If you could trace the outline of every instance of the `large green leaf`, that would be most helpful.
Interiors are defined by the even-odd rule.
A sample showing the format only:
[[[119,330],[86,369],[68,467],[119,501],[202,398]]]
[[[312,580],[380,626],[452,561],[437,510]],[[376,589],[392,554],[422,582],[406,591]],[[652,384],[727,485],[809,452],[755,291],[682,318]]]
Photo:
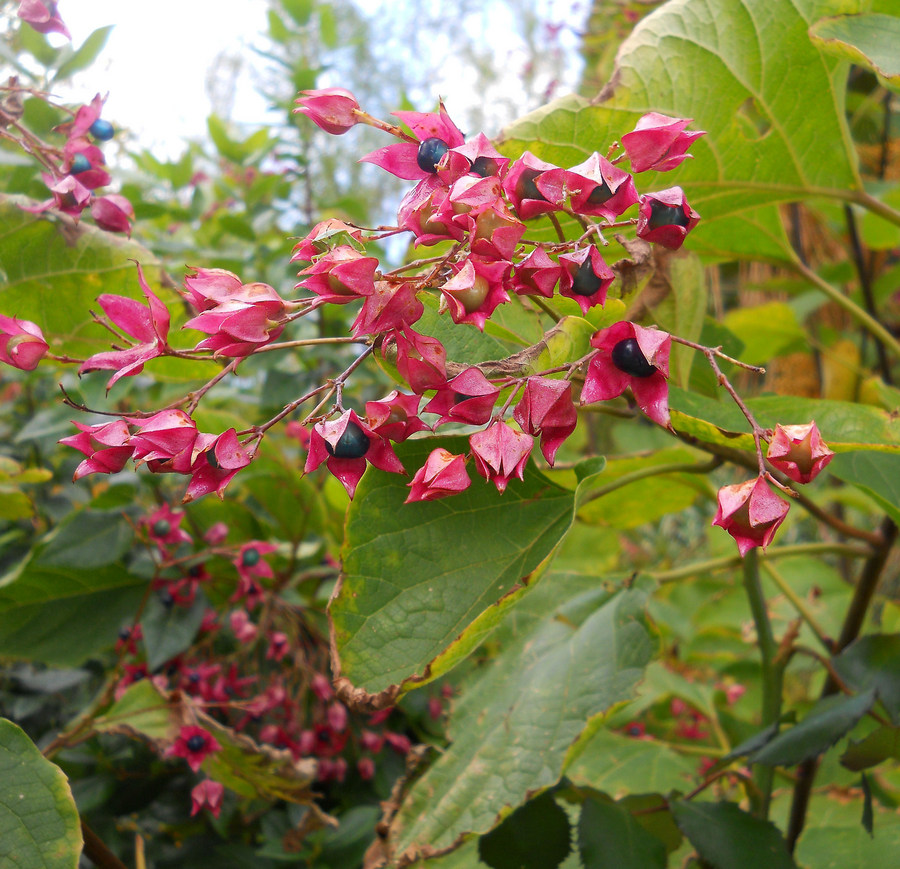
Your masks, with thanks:
[[[900,455],[887,455],[861,451],[853,451],[836,456],[829,465],[829,471],[835,476],[856,486],[871,495],[892,518],[896,522],[900,523]]]
[[[490,632],[572,525],[579,494],[588,490],[595,475],[585,479],[574,492],[554,486],[531,465],[526,469],[524,483],[513,479],[503,495],[472,471],[473,485],[460,495],[433,502],[406,504],[408,477],[368,470],[347,513],[342,580],[329,608],[342,678],[356,686],[355,702],[367,702],[365,694],[382,693],[375,702],[383,705],[414,684],[439,676],[468,654]],[[419,468],[433,448],[444,446],[455,454],[467,451],[466,440],[423,439],[403,444],[397,451],[407,468]]]
[[[121,559],[130,546],[134,534],[121,514],[84,511],[74,514],[39,546],[31,557],[0,581],[0,655],[64,666],[78,665],[95,653],[111,646],[122,623],[132,618],[146,589],[147,579],[132,575]]]
[[[671,803],[670,808],[680,829],[695,847],[703,860],[715,869],[797,869],[778,830],[772,823],[751,816],[732,803],[704,803],[678,800]]]
[[[583,804],[579,826],[579,844],[581,856],[585,869],[664,869],[667,865],[667,852],[663,842],[650,834],[633,818],[630,812],[615,803],[588,798]]]
[[[841,764],[852,771],[861,771],[874,766],[889,758],[900,761],[900,727],[882,726],[859,742],[852,742],[841,758]]]
[[[79,816],[66,777],[58,767],[43,757],[35,745],[21,729],[8,720],[0,719],[0,865],[17,869],[77,869],[82,848]]]
[[[852,697],[826,697],[819,701],[810,713],[797,725],[780,733],[750,757],[754,762],[770,766],[794,765],[822,753],[850,731],[872,706],[875,699],[874,688]]]
[[[493,826],[504,811],[521,803],[528,794],[556,783],[580,740],[594,731],[605,713],[631,696],[652,653],[653,644],[643,618],[644,588],[606,585],[598,577],[576,573],[552,574],[510,610],[497,636],[502,649],[496,657],[478,669],[465,682],[451,719],[451,744],[411,788],[392,823],[389,840],[395,855],[427,854],[454,845],[464,833],[484,833]]]
[[[900,723],[900,635],[873,634],[859,639],[845,649],[833,662],[836,671],[848,686],[859,692],[874,687],[880,700],[895,724]]]
[[[798,842],[796,853],[799,864],[806,869],[896,869],[900,852],[900,825],[886,827],[876,826],[874,838],[869,835],[859,823],[854,826],[838,827],[817,827],[805,829]]]
[[[141,262],[148,282],[164,301],[171,301],[171,292],[160,288],[153,266],[157,259],[150,251],[135,242],[84,223],[74,230],[48,218],[24,212],[19,205],[30,204],[23,199],[0,195],[0,262],[5,273],[0,288],[0,304],[5,314],[30,320],[39,325],[54,351],[79,356],[109,349],[109,332],[93,323],[88,310],[100,311],[95,300],[102,292],[143,299],[132,259]]]
[[[653,740],[635,739],[602,728],[588,741],[580,755],[567,770],[566,774],[575,784],[584,784],[606,792],[616,798],[630,794],[650,791],[666,793],[675,790],[687,790],[696,778],[697,762],[677,753],[666,745]]]
[[[827,52],[867,67],[878,74],[889,88],[900,91],[900,55],[897,50],[900,39],[900,19],[896,15],[870,14],[842,16],[819,21],[810,30],[810,37]]]
[[[834,452],[841,453],[861,450],[900,454],[900,431],[892,413],[867,405],[822,399],[806,399],[794,396],[767,396],[746,401],[762,428],[774,428],[776,424],[797,424],[815,420],[824,440]],[[681,390],[672,385],[669,396],[673,425],[677,432],[695,436],[703,441],[753,452],[754,446],[746,419],[731,400],[722,401]]]
[[[643,174],[638,182],[642,190],[681,185],[703,220],[687,244],[724,255],[791,259],[791,254],[773,203],[860,187],[855,157],[844,119],[844,82],[847,66],[820,53],[806,35],[811,23],[824,15],[859,10],[859,2],[841,0],[671,0],[643,19],[620,48],[613,78],[595,105],[573,95],[521,119],[505,132],[509,154],[528,148],[550,162],[571,166],[630,131],[639,117],[649,111],[695,119],[692,127],[708,133],[691,147],[694,158],[666,175]]]

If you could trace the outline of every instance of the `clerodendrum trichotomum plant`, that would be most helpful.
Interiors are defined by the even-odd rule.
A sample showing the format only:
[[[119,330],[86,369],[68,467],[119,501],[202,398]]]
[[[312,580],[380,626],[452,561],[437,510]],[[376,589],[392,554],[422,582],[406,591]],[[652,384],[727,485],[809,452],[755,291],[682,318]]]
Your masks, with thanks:
[[[62,371],[62,401],[74,427],[41,416],[37,375],[16,375],[6,400],[36,416],[15,441],[57,440],[87,506],[66,514],[48,498],[45,520],[19,487],[46,479],[15,449],[0,467],[11,518],[33,524],[10,532],[0,606],[30,628],[0,629],[0,654],[12,661],[80,667],[111,654],[95,695],[54,737],[36,727],[44,759],[14,723],[0,721],[0,767],[32,802],[57,797],[59,833],[0,841],[0,862],[35,840],[29,867],[51,848],[84,853],[99,866],[122,866],[116,849],[146,864],[144,839],[237,841],[262,867],[291,858],[311,866],[557,867],[816,867],[819,854],[860,855],[873,840],[900,862],[896,762],[900,717],[898,610],[885,590],[899,518],[894,334],[877,309],[891,307],[899,239],[865,258],[853,208],[862,207],[896,233],[900,214],[863,189],[855,152],[833,157],[851,142],[838,83],[845,68],[810,41],[828,3],[805,2],[802,26],[747,25],[757,0],[720,0],[716,19],[747,30],[778,75],[749,89],[739,75],[722,84],[732,110],[722,118],[698,98],[642,92],[661,73],[640,47],[657,38],[669,72],[679,68],[665,37],[695,2],[664,4],[620,51],[616,74],[599,105],[562,101],[496,139],[463,134],[444,106],[377,119],[344,87],[302,90],[293,109],[305,137],[376,129],[391,141],[360,158],[408,183],[393,222],[376,226],[329,214],[291,240],[292,291],[196,258],[180,282],[163,277],[150,252],[109,235],[132,233],[136,212],[124,194],[96,192],[112,182],[101,148],[117,131],[102,115],[104,98],[70,109],[14,77],[2,88],[0,137],[7,150],[36,160],[49,200],[6,199],[2,215],[28,261],[39,233],[61,262],[79,262],[66,246],[133,260],[119,292],[96,276],[96,308],[70,325],[24,296],[0,315],[0,362],[21,372]],[[798,353],[799,313],[817,318],[830,300],[845,332],[863,328],[852,366],[878,355],[875,396],[758,397],[769,345]],[[107,743],[133,768],[165,766],[168,796],[127,828],[82,793],[76,810],[52,757],[72,776],[109,768]],[[841,201],[853,269],[791,247],[774,202],[814,195]],[[722,303],[723,264],[757,250],[759,259],[802,276],[804,290],[763,308]],[[895,16],[820,21],[813,38],[846,42],[898,27]],[[832,88],[812,136],[779,101],[790,83],[796,100]],[[39,32],[69,35],[54,3],[21,2],[18,17]],[[879,182],[889,191],[891,94],[873,77],[865,86],[885,103]],[[68,684],[59,672],[9,665],[11,685]],[[820,319],[816,340],[825,367],[845,337]],[[858,277],[862,305],[819,273]],[[69,621],[97,617],[96,636],[71,640]],[[55,602],[71,598],[51,630],[30,634]],[[687,43],[709,50],[710,34],[696,21]],[[36,105],[60,120],[35,132]],[[708,57],[683,48],[702,81]],[[836,806],[852,804],[863,824],[848,823]],[[776,20],[783,25],[797,10],[779,0]],[[28,814],[0,799],[0,819]],[[839,832],[812,821],[811,800]],[[795,180],[772,181],[779,158]],[[835,145],[817,163],[816,136]],[[837,765],[828,750],[852,735]],[[766,599],[763,570],[779,593]],[[172,866],[162,845],[153,865]]]

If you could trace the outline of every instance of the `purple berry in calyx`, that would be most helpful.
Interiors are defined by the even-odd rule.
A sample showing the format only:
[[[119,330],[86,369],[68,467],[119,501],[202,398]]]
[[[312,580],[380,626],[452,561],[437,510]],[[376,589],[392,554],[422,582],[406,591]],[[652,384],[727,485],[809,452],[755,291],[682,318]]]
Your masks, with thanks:
[[[259,562],[261,557],[259,551],[254,548],[249,548],[243,552],[241,560],[242,566],[247,567],[251,567],[256,566]]]
[[[470,172],[483,178],[491,176],[497,175],[499,168],[496,160],[483,155],[476,158],[472,163],[470,168]]]
[[[92,137],[100,141],[107,141],[113,138],[115,131],[113,125],[104,119],[99,118],[89,127],[89,132]]]
[[[517,187],[517,192],[521,199],[527,199],[539,201],[547,201],[546,197],[541,193],[536,184],[537,177],[543,174],[541,170],[527,169],[520,175]]]
[[[575,295],[586,297],[594,295],[602,287],[602,281],[594,272],[590,256],[589,255],[579,267],[573,280],[572,291]]]
[[[651,204],[651,212],[648,224],[649,229],[655,229],[663,226],[674,225],[684,227],[688,227],[689,219],[681,206],[670,206],[658,201],[653,201]]]
[[[206,744],[204,737],[198,734],[194,734],[186,741],[186,745],[189,751],[196,753],[202,751]]]
[[[332,456],[339,459],[358,459],[364,457],[370,446],[371,442],[369,438],[357,424],[350,421],[334,447],[326,440],[325,445],[326,451]]]
[[[91,169],[91,165],[89,159],[83,154],[77,153],[72,160],[70,170],[70,174],[75,175],[82,173]]]
[[[437,165],[449,149],[448,144],[438,137],[432,137],[422,141],[419,145],[417,153],[417,164],[422,171],[432,174],[437,173]]]
[[[161,519],[154,522],[152,528],[153,535],[159,537],[164,537],[170,533],[171,529],[170,523],[167,520]]]
[[[587,202],[591,205],[599,205],[605,203],[614,195],[604,178],[601,184],[597,185],[592,191],[588,197]]]
[[[618,369],[632,377],[645,378],[652,376],[658,370],[649,363],[643,354],[636,339],[630,338],[618,342],[613,348],[611,355],[612,362]]]

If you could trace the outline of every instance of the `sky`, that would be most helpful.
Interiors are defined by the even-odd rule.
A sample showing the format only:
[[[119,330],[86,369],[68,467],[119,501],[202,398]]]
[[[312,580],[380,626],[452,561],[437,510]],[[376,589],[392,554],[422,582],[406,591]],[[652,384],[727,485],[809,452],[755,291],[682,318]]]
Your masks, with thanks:
[[[225,86],[230,118],[251,128],[275,119],[267,114],[265,100],[257,92],[254,65],[264,65],[252,49],[265,47],[267,3],[260,0],[156,0],[151,6],[126,0],[62,0],[59,11],[71,31],[75,47],[80,46],[93,30],[106,25],[115,25],[108,42],[97,63],[74,78],[72,91],[58,94],[69,102],[87,101],[96,93],[109,94],[105,112],[143,146],[153,149],[160,159],[174,159],[182,152],[184,139],[206,136],[206,117],[214,107],[207,86],[207,72],[218,57],[233,57],[241,62],[231,86]],[[513,101],[521,63],[507,62],[507,58],[514,60],[515,47],[510,43],[508,21],[483,19],[476,25],[507,65],[507,89]],[[451,107],[480,99],[459,67],[436,85]],[[554,17],[571,16],[579,0],[535,0]],[[397,0],[358,0],[363,11],[377,13],[381,4]]]
[[[97,92],[110,94],[105,106],[109,116],[125,127],[145,145],[164,149],[166,157],[177,157],[183,138],[204,136],[211,104],[206,88],[207,71],[220,53],[246,58],[266,27],[266,3],[255,0],[155,0],[152,5],[124,0],[62,0],[59,8],[77,47],[98,27],[115,25],[108,42],[97,62],[73,80],[79,92],[75,99],[87,101]],[[233,115],[253,124],[265,123],[265,104],[255,92],[253,78],[248,69],[235,82]]]

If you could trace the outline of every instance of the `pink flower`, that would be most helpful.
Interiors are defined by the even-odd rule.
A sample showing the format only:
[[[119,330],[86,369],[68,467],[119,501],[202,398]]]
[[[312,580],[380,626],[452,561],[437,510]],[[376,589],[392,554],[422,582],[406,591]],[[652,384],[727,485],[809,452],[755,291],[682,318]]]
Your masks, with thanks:
[[[222,269],[208,269],[191,267],[193,272],[186,276],[184,282],[187,292],[184,297],[199,311],[205,311],[231,299],[235,294],[239,293],[243,285],[239,277],[232,272]]]
[[[368,401],[365,406],[367,424],[379,436],[386,437],[395,442],[405,441],[412,434],[430,428],[418,415],[421,396],[403,394],[395,390],[379,401]]]
[[[48,350],[48,345],[44,338],[41,330],[34,322],[0,315],[0,361],[21,370],[30,371],[35,369]]]
[[[183,411],[178,409],[166,409],[145,420],[134,423],[140,426],[132,437],[135,462],[165,462],[190,449],[197,437],[197,429],[194,420]]]
[[[128,199],[118,194],[108,194],[101,197],[94,197],[91,202],[91,214],[94,220],[101,229],[114,232],[123,232],[130,235],[131,223],[134,218],[134,210]]]
[[[235,610],[229,615],[229,620],[232,631],[240,644],[244,645],[249,645],[255,642],[258,636],[258,627],[244,610]]]
[[[559,264],[562,268],[559,289],[560,294],[576,301],[585,315],[591,307],[604,304],[609,287],[615,279],[615,275],[606,263],[595,245],[590,246],[559,257]]]
[[[517,431],[501,420],[497,420],[485,429],[470,436],[469,442],[478,473],[487,480],[494,482],[499,492],[503,493],[511,477],[516,476],[522,481],[525,467],[533,445],[533,437],[523,432]]]
[[[685,132],[685,128],[691,123],[692,119],[679,119],[652,112],[640,117],[633,131],[622,136],[621,142],[631,162],[632,171],[637,173],[650,170],[667,171],[676,168],[690,155],[685,153],[694,140],[704,135],[704,131]]]
[[[80,106],[71,122],[60,125],[56,129],[66,134],[69,140],[80,139],[87,135],[96,121],[100,118],[106,98],[97,93],[89,104]]]
[[[498,305],[509,301],[509,296],[505,288],[505,282],[511,270],[511,263],[503,261],[487,261],[474,257],[469,257],[461,265],[455,264],[451,266],[456,273],[439,288],[442,294],[442,306],[449,310],[454,323],[471,323],[483,332],[485,323]]]
[[[442,415],[434,428],[449,422],[456,422],[469,425],[482,425],[490,419],[494,405],[500,393],[500,388],[491,383],[477,367],[471,367],[466,369],[443,386],[439,387],[436,394],[425,407],[423,411]]]
[[[304,114],[323,130],[333,135],[340,135],[346,132],[359,122],[357,114],[360,107],[352,93],[342,88],[326,88],[322,89],[301,91],[302,96],[295,100],[299,107],[294,109],[294,113]]]
[[[438,339],[419,334],[407,325],[388,333],[382,346],[394,344],[396,348],[396,365],[400,375],[414,393],[420,394],[425,391],[438,388],[446,382],[446,350]]]
[[[372,294],[375,288],[374,276],[378,265],[378,258],[365,256],[348,245],[340,245],[317,259],[315,263],[300,272],[299,276],[310,275],[295,286],[305,288],[319,296],[322,300],[334,304],[344,304]]]
[[[240,577],[244,584],[249,584],[254,577],[271,579],[274,575],[271,566],[263,557],[277,550],[277,545],[256,541],[249,541],[241,546],[236,556],[232,562],[236,568]]]
[[[119,419],[109,423],[93,425],[84,425],[76,422],[72,423],[80,429],[80,433],[60,440],[59,443],[73,447],[87,457],[75,470],[72,480],[77,480],[84,476],[94,473],[116,473],[121,471],[133,453],[128,425],[124,420]]]
[[[577,424],[577,413],[572,400],[570,381],[543,377],[529,377],[526,383],[522,397],[514,409],[514,418],[526,434],[541,437],[541,450],[548,463],[552,466],[558,449],[575,429]]]
[[[21,0],[17,15],[39,33],[57,32],[71,40],[71,36],[66,26],[57,12],[57,3],[50,0]]]
[[[354,410],[345,411],[337,420],[319,422],[314,426],[304,472],[315,470],[324,461],[329,470],[343,485],[351,499],[366,468],[367,462],[384,471],[396,473],[407,473],[387,439],[377,434],[358,418]]]
[[[191,812],[192,817],[205,808],[209,810],[214,817],[218,818],[220,813],[224,794],[224,786],[220,783],[206,778],[191,790],[192,807]]]
[[[626,321],[621,321],[593,335],[590,344],[599,351],[591,358],[581,397],[582,403],[588,404],[617,397],[630,388],[637,404],[650,419],[664,427],[669,427],[668,391],[669,361],[671,342],[670,334],[654,329],[648,329]]]
[[[280,336],[284,327],[280,320],[284,313],[284,302],[274,288],[264,283],[249,283],[232,292],[222,301],[188,321],[183,328],[190,328],[205,332],[211,336],[197,344],[196,349],[214,350],[214,356],[239,357],[246,356]]]
[[[456,162],[457,155],[466,158],[465,169],[457,174],[468,173],[482,177],[496,176],[502,179],[507,173],[511,160],[505,157],[496,150],[484,133],[479,133],[464,144],[451,148],[448,164],[452,172],[457,169]]]
[[[283,632],[275,631],[268,636],[269,642],[265,657],[270,660],[281,661],[286,655],[289,650],[289,644],[287,635]]]
[[[191,480],[183,500],[187,503],[213,491],[221,498],[225,488],[234,476],[252,461],[253,455],[243,449],[233,428],[217,436],[206,434],[198,434],[191,451],[189,467],[184,470],[173,468],[177,472],[191,474]]]
[[[465,237],[465,229],[454,222],[454,213],[448,199],[449,192],[447,186],[439,176],[430,175],[421,181],[405,195],[398,209],[397,223],[400,228],[412,232],[415,238],[415,245],[432,245],[440,241],[451,240],[462,241]]]
[[[67,161],[69,174],[76,175],[79,183],[92,190],[102,187],[110,183],[110,175],[102,167],[105,162],[103,154],[100,148],[91,144],[86,138],[80,137],[66,141],[63,151]]]
[[[687,234],[696,226],[701,216],[691,208],[687,201],[683,191],[680,187],[673,187],[656,193],[640,196],[640,209],[636,231],[638,237],[650,242],[659,244],[669,249],[677,249],[681,247]]]
[[[533,250],[528,256],[517,263],[510,284],[511,290],[520,295],[540,295],[550,299],[553,295],[554,290],[562,275],[563,271],[562,266],[551,258],[543,249],[538,247]]]
[[[503,187],[521,220],[528,220],[541,214],[557,210],[562,206],[550,200],[542,187],[542,179],[544,174],[559,167],[541,160],[527,150],[521,157],[512,164],[503,182]],[[550,187],[547,191],[552,192]]]
[[[45,174],[41,177],[54,197],[38,205],[30,206],[19,206],[26,212],[38,214],[54,208],[77,219],[88,205],[92,197],[91,190],[74,175],[66,175],[57,179],[49,175]]]
[[[767,458],[772,465],[792,480],[801,483],[807,483],[814,479],[831,461],[834,454],[823,441],[815,421],[806,424],[782,426],[778,424],[768,447]]]
[[[141,266],[137,264],[139,283],[148,303],[147,307],[135,300],[122,296],[103,294],[97,300],[112,323],[138,342],[128,349],[98,353],[88,358],[79,368],[79,374],[100,370],[112,370],[116,372],[107,383],[107,392],[120,377],[136,375],[142,371],[144,363],[169,351],[167,339],[170,320],[167,308],[152,291],[144,278]]]
[[[441,158],[450,149],[463,144],[466,139],[450,118],[442,102],[437,113],[424,113],[405,111],[392,113],[412,129],[417,142],[401,142],[381,148],[361,158],[359,162],[370,162],[401,178],[408,180],[418,180],[436,172]]]
[[[198,771],[206,757],[221,750],[221,746],[215,738],[207,731],[200,727],[192,725],[182,726],[174,744],[166,750],[163,757],[181,757],[185,759],[193,772]]]
[[[437,448],[431,452],[425,463],[415,474],[409,486],[411,492],[404,503],[435,500],[459,493],[472,485],[465,468],[465,457],[461,455],[454,455],[442,448]]]
[[[375,764],[373,759],[369,757],[362,757],[357,762],[357,770],[361,779],[364,781],[369,781],[375,776]]]
[[[723,487],[718,493],[718,510],[712,524],[722,527],[736,540],[742,558],[752,547],[761,546],[765,549],[770,543],[789,510],[789,504],[773,493],[762,476],[738,484]]]
[[[167,555],[167,547],[176,546],[181,543],[188,543],[192,542],[191,536],[179,527],[185,516],[184,512],[174,512],[167,504],[163,504],[160,508],[140,521],[140,525],[147,529],[150,539],[156,544],[159,551],[162,555]]]
[[[558,168],[544,172],[540,178],[540,188],[545,194],[548,200],[560,206],[565,205],[568,197],[571,209],[580,215],[599,216],[611,222],[639,201],[632,176],[613,165],[595,151],[586,161],[568,170]]]
[[[394,330],[401,329],[418,321],[424,312],[424,306],[417,296],[416,285],[408,283],[397,284],[387,281],[376,281],[371,295],[366,296],[360,311],[351,327],[354,337],[380,334]]]

